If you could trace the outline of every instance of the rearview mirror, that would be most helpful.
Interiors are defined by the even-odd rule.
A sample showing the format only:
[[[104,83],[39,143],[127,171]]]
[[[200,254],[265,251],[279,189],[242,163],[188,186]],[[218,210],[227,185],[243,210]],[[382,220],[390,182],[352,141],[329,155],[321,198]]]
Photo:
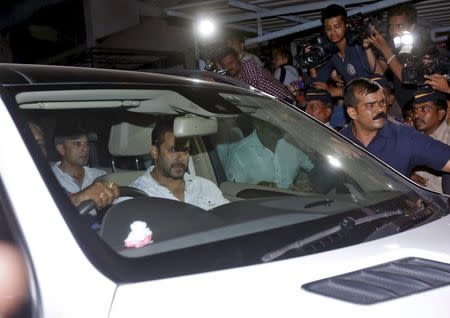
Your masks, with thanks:
[[[175,137],[185,137],[183,138],[209,135],[217,133],[218,127],[216,118],[205,118],[190,114],[183,117],[179,117],[175,118],[174,123],[174,129],[173,127]]]

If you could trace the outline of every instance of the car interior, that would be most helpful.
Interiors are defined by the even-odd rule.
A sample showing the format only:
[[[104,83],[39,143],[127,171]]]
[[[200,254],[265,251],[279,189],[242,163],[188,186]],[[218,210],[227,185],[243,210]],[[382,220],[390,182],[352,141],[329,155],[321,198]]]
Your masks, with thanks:
[[[303,120],[309,124],[301,127],[295,122],[290,123],[293,112],[289,107],[282,108],[270,98],[235,88],[228,89],[224,86],[216,94],[206,91],[209,96],[193,96],[193,91],[180,89],[143,88],[67,89],[20,91],[15,96],[18,107],[43,128],[47,139],[48,161],[53,162],[58,160],[52,141],[54,130],[59,125],[80,125],[89,132],[90,150],[90,166],[101,169],[107,172],[103,179],[112,181],[120,187],[122,196],[135,198],[116,203],[105,212],[98,233],[116,252],[128,257],[139,257],[244,235],[322,218],[358,208],[360,201],[374,202],[397,196],[399,192],[386,190],[386,184],[371,176],[377,171],[366,171],[360,152],[348,148],[341,139],[306,116]],[[190,139],[190,152],[188,173],[205,178],[216,184],[230,203],[215,208],[208,212],[198,207],[177,201],[150,197],[129,188],[129,184],[143,174],[153,164],[150,155],[151,132],[156,122],[166,116],[175,117],[174,135]],[[291,175],[287,186],[253,179],[240,179],[240,175],[253,172],[254,163],[241,169],[238,174],[228,169],[230,154],[243,140],[255,133],[282,139],[268,141],[277,144],[283,139],[284,152],[298,157],[304,163],[293,168],[289,165],[278,167]],[[130,230],[130,224],[137,220],[146,221],[157,239],[153,244],[136,249],[125,248],[123,242]],[[331,150],[351,160],[352,169],[344,172],[331,169],[329,163],[342,164],[331,155],[327,155]],[[295,126],[295,132],[289,132],[284,126]],[[275,117],[269,107],[281,113]],[[401,186],[393,180],[389,187]],[[294,138],[294,133],[308,138]],[[368,192],[372,192],[369,201],[365,196]],[[317,141],[328,139],[328,145]]]

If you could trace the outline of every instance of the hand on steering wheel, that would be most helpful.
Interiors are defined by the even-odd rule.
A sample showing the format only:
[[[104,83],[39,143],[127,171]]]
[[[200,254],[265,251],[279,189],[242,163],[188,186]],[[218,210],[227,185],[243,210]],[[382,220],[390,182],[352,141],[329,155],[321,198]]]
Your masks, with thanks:
[[[88,213],[95,208],[98,210],[110,206],[113,202],[113,200],[119,197],[145,197],[148,195],[141,190],[131,187],[126,186],[122,186],[118,187],[114,183],[110,182],[97,182],[92,185],[84,190],[74,195],[78,195],[79,204],[77,205],[74,201],[74,204],[78,206],[79,214],[84,215]]]

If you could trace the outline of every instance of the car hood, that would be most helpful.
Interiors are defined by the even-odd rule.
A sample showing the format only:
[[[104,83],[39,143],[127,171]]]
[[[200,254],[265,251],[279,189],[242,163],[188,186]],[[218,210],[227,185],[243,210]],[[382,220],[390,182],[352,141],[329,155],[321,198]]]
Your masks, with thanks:
[[[118,287],[111,311],[111,317],[139,316],[143,313],[171,317],[181,316],[194,317],[296,317],[306,314],[322,317],[329,314],[335,317],[389,317],[396,313],[411,317],[448,317],[450,310],[450,285],[369,305],[357,304],[314,293],[301,288],[305,284],[409,257],[421,258],[450,264],[450,215],[436,221],[405,232],[362,244],[307,256],[257,265],[194,275],[123,285]]]

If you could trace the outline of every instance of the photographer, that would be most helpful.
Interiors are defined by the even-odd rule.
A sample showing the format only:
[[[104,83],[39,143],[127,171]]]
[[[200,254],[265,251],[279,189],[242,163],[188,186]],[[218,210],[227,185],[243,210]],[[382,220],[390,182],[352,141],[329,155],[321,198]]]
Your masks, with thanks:
[[[388,10],[387,17],[388,29],[391,45],[388,42],[376,29],[373,35],[368,40],[371,44],[377,48],[384,57],[386,61],[384,65],[384,69],[390,68],[392,72],[398,80],[402,81],[402,64],[398,57],[391,46],[393,46],[393,39],[402,35],[402,33],[406,31],[412,33],[416,31],[416,10],[412,4],[404,4],[395,6]]]
[[[423,84],[423,75],[425,64],[422,59],[427,51],[436,53],[429,41],[416,30],[416,8],[411,4],[400,4],[389,9],[387,14],[388,32],[390,39],[386,40],[377,30],[369,37],[368,42],[378,49],[383,56],[385,60],[380,62],[384,69],[390,71],[394,76],[395,97],[402,109],[409,106],[412,102],[417,84]],[[408,59],[415,63],[410,67],[412,76],[407,71],[405,66]],[[408,36],[415,40],[411,43],[403,43],[404,36]]]
[[[361,77],[369,77],[375,71],[377,71],[377,61],[373,52],[370,47],[368,42],[361,45],[357,44],[350,46],[347,40],[347,13],[344,7],[333,4],[324,9],[321,14],[321,19],[326,37],[338,48],[338,52],[333,54],[326,64],[321,67],[317,72],[317,76],[313,84],[314,88],[328,90],[332,96],[343,96],[342,88],[329,85],[327,83],[334,68],[342,76],[344,83],[348,83],[353,79]]]

